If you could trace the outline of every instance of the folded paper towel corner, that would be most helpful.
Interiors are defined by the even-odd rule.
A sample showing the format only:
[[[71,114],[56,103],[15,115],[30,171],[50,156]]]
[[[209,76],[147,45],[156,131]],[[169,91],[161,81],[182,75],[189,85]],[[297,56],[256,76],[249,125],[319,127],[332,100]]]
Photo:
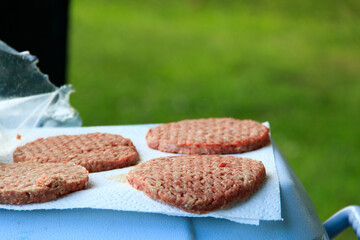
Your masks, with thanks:
[[[148,197],[143,193],[132,188],[129,184],[124,181],[124,176],[132,167],[108,171],[89,174],[89,184],[88,189],[76,192],[55,201],[23,205],[16,205],[0,204],[0,209],[19,210],[65,209],[82,208],[88,208],[139,212],[158,213],[174,216],[197,217],[211,217],[225,219],[244,224],[259,225],[260,221],[279,221],[283,220],[281,216],[281,208],[279,182],[272,143],[260,149],[242,154],[233,154],[233,156],[238,156],[251,158],[263,162],[266,169],[267,175],[266,181],[260,189],[248,199],[237,201],[222,209],[211,212],[207,214],[193,214],[152,199]],[[118,134],[131,139],[136,147],[140,155],[140,161],[143,162],[155,158],[165,156],[178,155],[176,154],[166,153],[151,149],[146,145],[145,136],[148,130],[155,125],[150,124],[146,125],[111,126],[103,127],[59,128],[35,129],[32,135],[23,140],[23,144],[41,137],[55,136],[62,134],[79,134],[95,132],[100,132]],[[263,125],[269,126],[267,122]]]

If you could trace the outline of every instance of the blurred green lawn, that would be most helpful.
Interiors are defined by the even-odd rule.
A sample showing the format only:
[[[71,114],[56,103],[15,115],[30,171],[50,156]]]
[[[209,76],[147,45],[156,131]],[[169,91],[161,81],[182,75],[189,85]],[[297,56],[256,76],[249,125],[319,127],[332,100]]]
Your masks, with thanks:
[[[156,0],[118,1],[73,0],[71,6],[69,65],[68,79],[77,91],[71,98],[72,105],[79,111],[85,126],[154,123],[174,121],[190,118],[222,117],[249,118],[260,121],[270,121],[272,136],[306,188],[322,221],[341,208],[353,204],[360,204],[360,126],[360,1],[255,1],[203,1],[199,0],[185,1]],[[341,238],[355,237],[348,230]]]

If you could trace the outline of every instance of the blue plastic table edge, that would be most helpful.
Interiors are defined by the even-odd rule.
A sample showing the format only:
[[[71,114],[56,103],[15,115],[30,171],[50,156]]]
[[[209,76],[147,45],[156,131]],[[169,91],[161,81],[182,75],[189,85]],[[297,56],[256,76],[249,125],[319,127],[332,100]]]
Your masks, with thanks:
[[[360,207],[358,206],[349,206],[347,207],[342,209],[336,213],[327,220],[325,221],[323,225],[328,234],[329,238],[333,238],[335,237],[348,227],[351,225],[358,239],[360,239]]]

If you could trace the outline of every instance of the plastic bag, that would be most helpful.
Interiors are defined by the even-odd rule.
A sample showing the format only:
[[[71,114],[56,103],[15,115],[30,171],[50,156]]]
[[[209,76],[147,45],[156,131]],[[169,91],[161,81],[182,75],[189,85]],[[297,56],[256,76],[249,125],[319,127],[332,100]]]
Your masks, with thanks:
[[[77,111],[69,105],[69,96],[73,91],[70,85],[65,85],[59,88],[52,84],[49,80],[48,76],[40,72],[36,65],[38,60],[27,51],[19,53],[0,40],[0,161],[8,161],[8,155],[21,143],[21,139],[26,138],[35,127],[50,127],[81,126],[82,122]]]

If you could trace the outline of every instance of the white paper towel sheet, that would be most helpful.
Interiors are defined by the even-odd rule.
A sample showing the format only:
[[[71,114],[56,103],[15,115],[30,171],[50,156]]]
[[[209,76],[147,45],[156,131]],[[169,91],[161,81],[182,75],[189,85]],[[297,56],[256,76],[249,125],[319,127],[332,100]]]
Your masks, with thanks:
[[[234,156],[248,157],[257,160],[262,161],[265,166],[267,174],[267,179],[261,188],[256,193],[246,200],[237,201],[223,209],[211,212],[208,214],[192,214],[150,198],[143,193],[132,188],[129,184],[124,181],[125,175],[132,167],[89,174],[89,184],[88,189],[72,193],[57,200],[43,203],[39,203],[20,205],[0,204],[0,208],[4,209],[19,210],[64,209],[79,208],[109,209],[114,210],[159,213],[175,216],[202,217],[206,217],[223,218],[240,223],[247,224],[258,225],[260,220],[269,220],[273,221],[282,220],[281,215],[281,209],[279,183],[273,151],[273,146],[271,144],[258,150],[241,154],[234,154]],[[66,134],[80,134],[94,132],[102,132],[118,134],[131,139],[136,147],[140,155],[140,163],[156,157],[174,155],[151,149],[146,145],[145,136],[149,128],[155,125],[148,125],[111,126],[101,127],[65,128],[47,128],[37,129],[33,131],[31,136],[23,139],[23,144],[41,137],[45,137]],[[265,125],[269,126],[267,122]]]

